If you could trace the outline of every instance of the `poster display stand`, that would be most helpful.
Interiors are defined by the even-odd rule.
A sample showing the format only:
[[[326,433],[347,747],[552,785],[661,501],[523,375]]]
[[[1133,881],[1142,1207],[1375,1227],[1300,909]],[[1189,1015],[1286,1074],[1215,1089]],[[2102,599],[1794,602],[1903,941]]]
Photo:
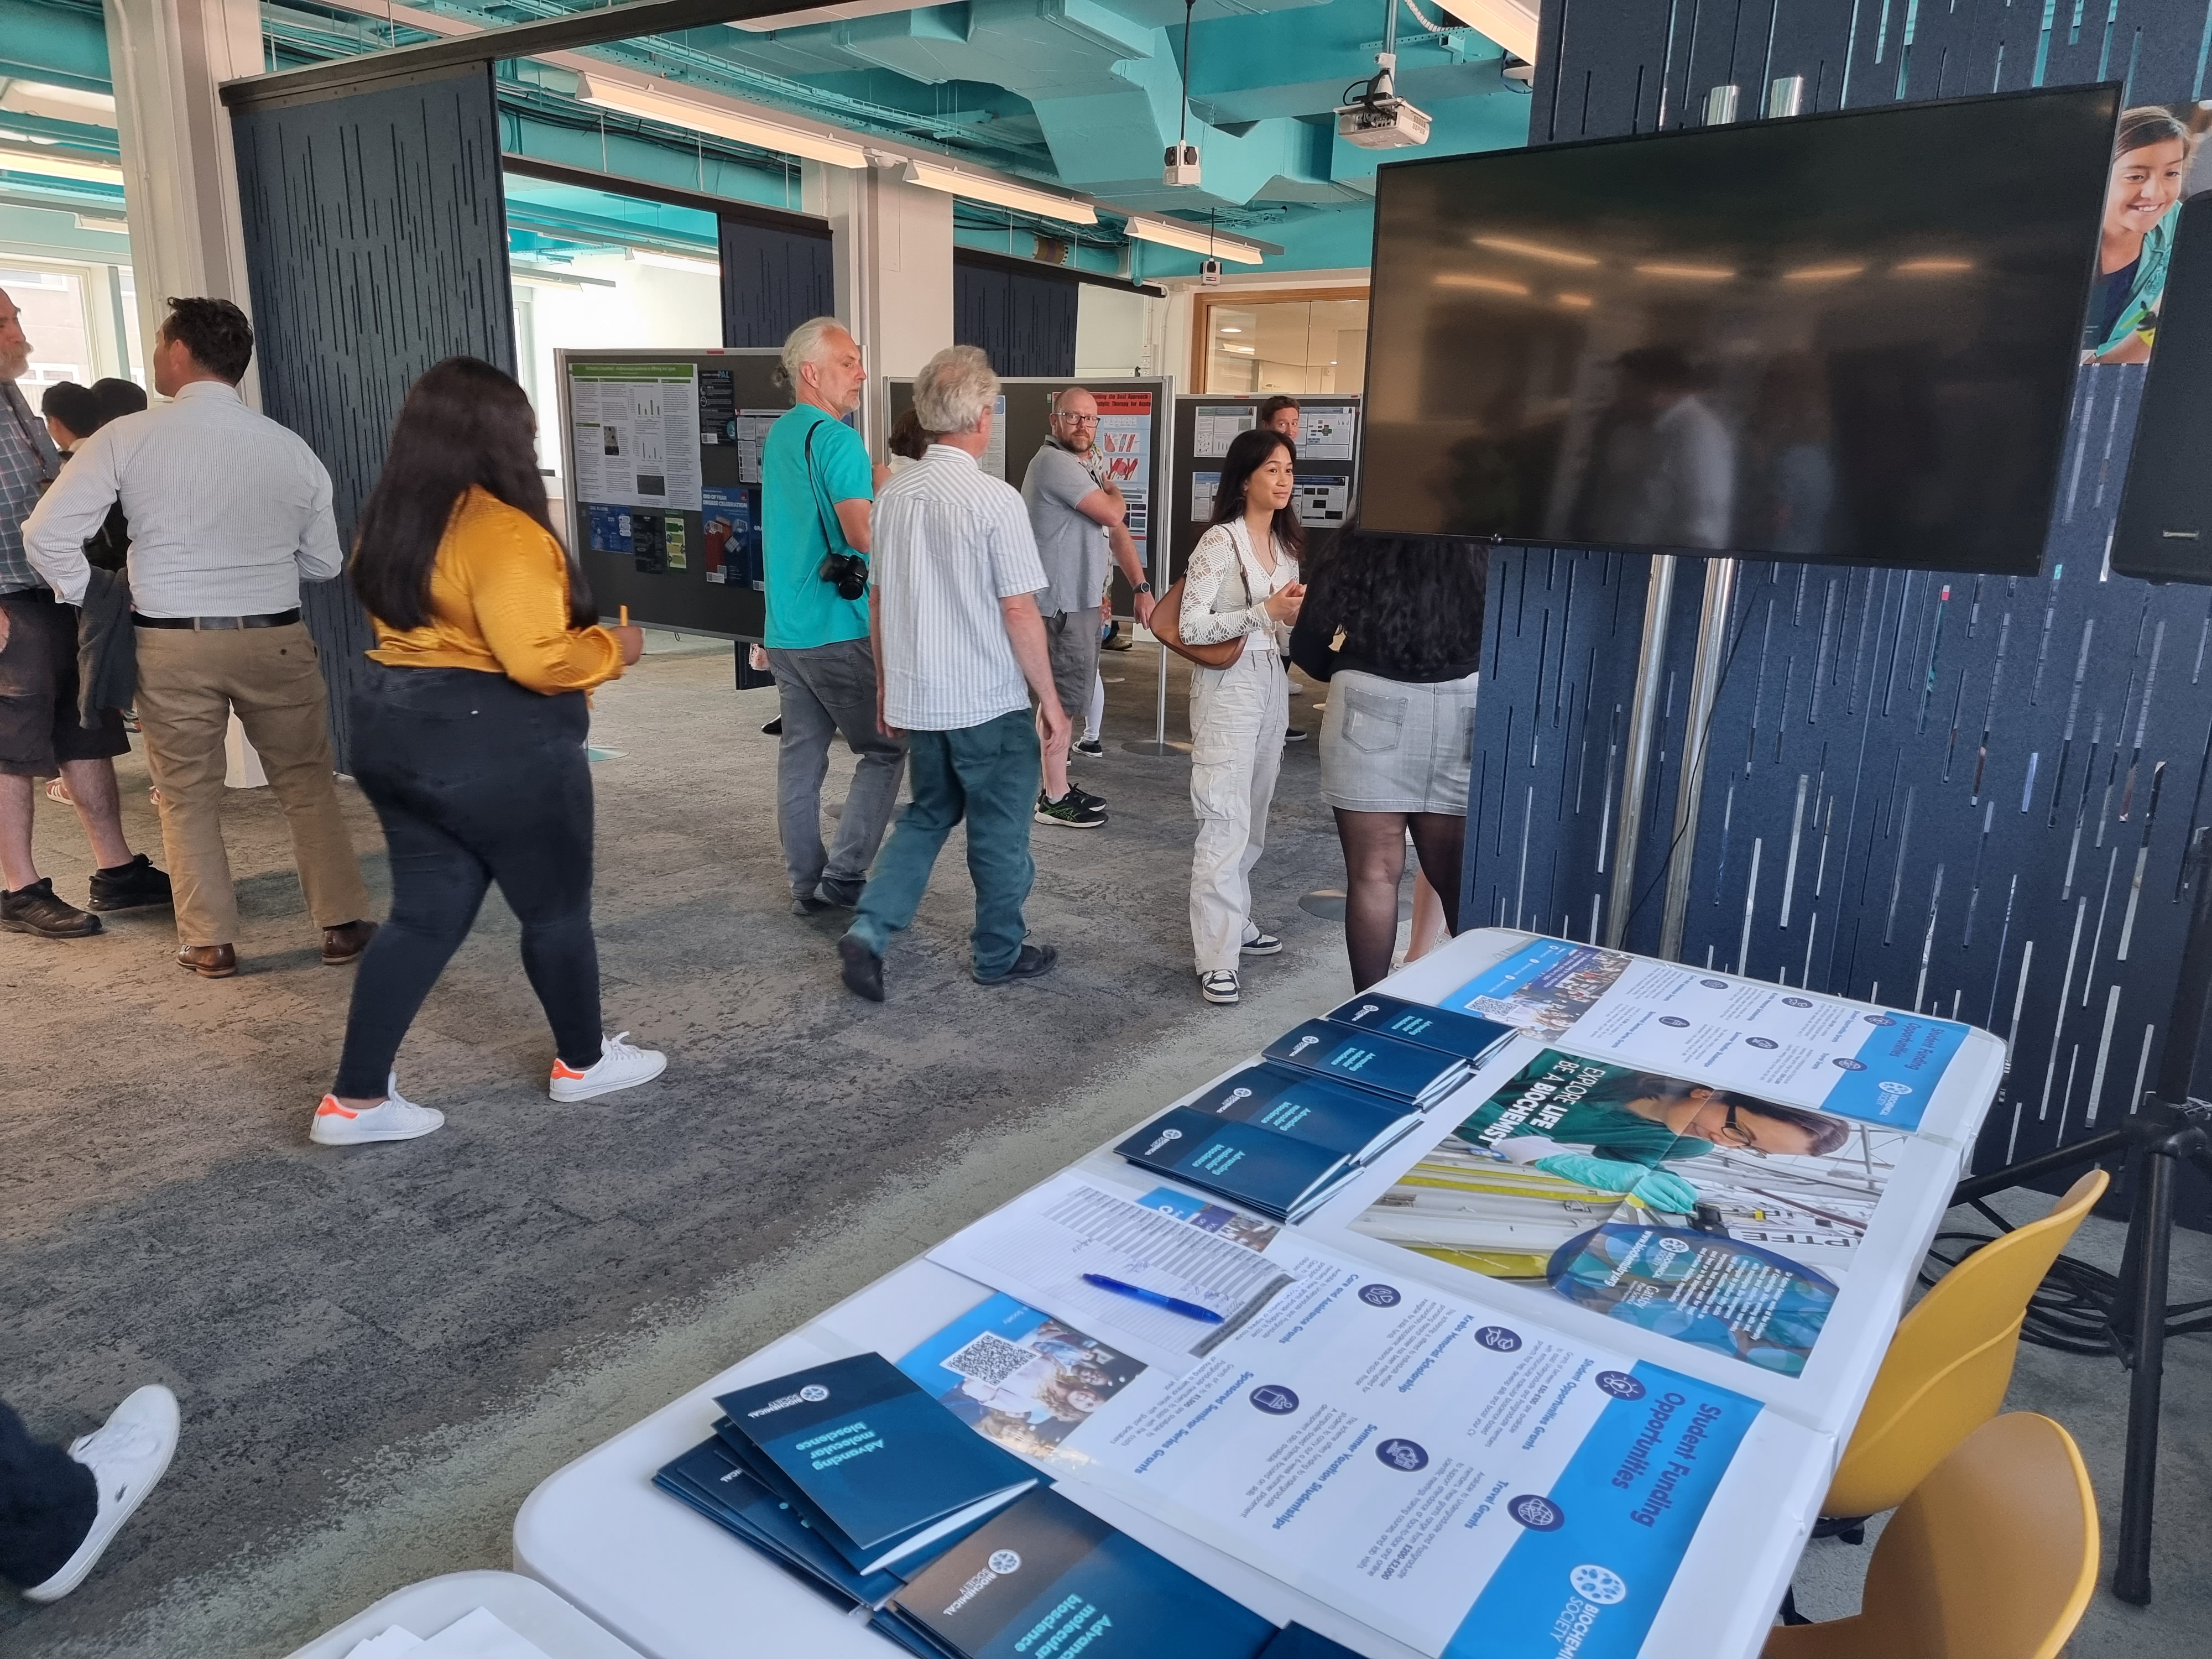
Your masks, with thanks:
[[[776,374],[781,354],[774,349],[747,349],[558,350],[555,355],[569,538],[604,615],[614,616],[626,605],[634,623],[744,642],[758,641],[765,622],[760,503],[760,453],[769,427],[792,403]]]
[[[1050,401],[1055,392],[1079,384],[1097,400],[1101,419],[1097,441],[1113,478],[1129,502],[1128,526],[1156,595],[1166,591],[1167,550],[1160,532],[1159,510],[1175,439],[1169,419],[1176,404],[1171,380],[1164,377],[1005,377],[992,444],[980,462],[985,471],[1018,489],[1030,459],[1049,437]],[[1156,693],[1156,741],[1124,746],[1146,753],[1165,752],[1166,653],[1161,651]],[[885,429],[912,405],[912,379],[896,378],[884,380]],[[1111,583],[1111,614],[1134,628],[1128,585],[1116,568]]]

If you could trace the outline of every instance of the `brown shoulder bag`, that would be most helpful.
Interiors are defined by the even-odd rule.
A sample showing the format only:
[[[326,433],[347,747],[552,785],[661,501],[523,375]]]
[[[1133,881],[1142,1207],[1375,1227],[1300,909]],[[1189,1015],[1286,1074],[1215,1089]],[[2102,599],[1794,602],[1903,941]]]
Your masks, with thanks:
[[[1167,649],[1201,667],[1223,670],[1241,659],[1249,635],[1243,634],[1225,641],[1203,644],[1187,644],[1181,636],[1181,613],[1184,594],[1184,579],[1179,576],[1156,604],[1149,626],[1155,637]],[[1250,589],[1239,559],[1238,567],[1239,581],[1244,584],[1249,600]]]

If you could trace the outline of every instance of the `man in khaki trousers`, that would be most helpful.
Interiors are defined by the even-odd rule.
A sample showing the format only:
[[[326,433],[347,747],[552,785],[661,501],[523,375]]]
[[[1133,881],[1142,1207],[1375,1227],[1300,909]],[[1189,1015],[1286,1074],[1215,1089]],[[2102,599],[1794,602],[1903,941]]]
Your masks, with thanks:
[[[174,299],[151,354],[156,390],[173,402],[112,422],[84,444],[23,526],[28,560],[68,603],[81,599],[88,576],[82,545],[118,499],[132,529],[129,561],[137,656],[137,710],[161,814],[184,967],[210,978],[236,972],[237,906],[221,824],[228,719],[234,710],[262,760],[287,819],[307,905],[322,933],[322,961],[336,965],[356,961],[375,931],[359,867],[336,797],[322,671],[299,609],[299,581],[334,578],[342,569],[327,471],[301,439],[245,405],[236,390],[252,356],[252,325],[228,301]]]

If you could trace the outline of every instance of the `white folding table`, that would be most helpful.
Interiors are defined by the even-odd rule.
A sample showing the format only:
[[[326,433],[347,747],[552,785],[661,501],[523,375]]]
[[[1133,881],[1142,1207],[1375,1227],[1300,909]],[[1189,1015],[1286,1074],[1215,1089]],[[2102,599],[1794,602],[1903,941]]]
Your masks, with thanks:
[[[297,1650],[289,1659],[342,1659],[359,1643],[398,1624],[426,1640],[480,1607],[489,1611],[553,1659],[638,1659],[637,1653],[534,1579],[510,1572],[473,1571],[446,1575],[404,1587],[384,1597],[357,1615]]]
[[[532,1492],[513,1532],[516,1570],[544,1582],[650,1659],[890,1659],[898,1650],[652,1484],[653,1471],[710,1435],[720,1392],[871,1348],[895,1358],[990,1293],[974,1281],[917,1257],[558,1471]],[[1759,1653],[1841,1453],[2002,1073],[2002,1043],[1977,1030],[1953,1061],[1927,1108],[1914,1148],[1893,1176],[1804,1374],[1787,1378],[1547,1298],[1540,1316],[1557,1329],[1750,1395],[1765,1406],[1715,1494],[1641,1650],[1654,1659],[1751,1659]],[[1063,1487],[1104,1519],[1279,1624],[1295,1620],[1376,1659],[1417,1659],[1407,1648],[1218,1550],[1091,1488]],[[1528,1313],[1525,1291],[1341,1230],[1413,1154],[1371,1170],[1299,1231],[1463,1296]],[[1462,936],[1378,988],[1413,1001],[1434,1001],[1531,939],[1531,935],[1486,928]],[[1126,1187],[1129,1167],[1103,1146],[1076,1165]],[[1519,1042],[1468,1086],[1486,1091],[1534,1051]]]

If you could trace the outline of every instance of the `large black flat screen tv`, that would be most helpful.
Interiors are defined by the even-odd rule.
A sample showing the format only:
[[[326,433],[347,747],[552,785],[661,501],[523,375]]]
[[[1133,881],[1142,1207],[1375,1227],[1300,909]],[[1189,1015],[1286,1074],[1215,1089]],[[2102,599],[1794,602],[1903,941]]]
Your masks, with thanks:
[[[1379,170],[1361,521],[1378,532],[1638,550],[1718,553],[2026,575],[2039,568],[2078,363],[2100,354],[2084,324],[2112,163],[2118,88],[2105,86],[1922,104],[1397,164]],[[2099,281],[2124,301],[2152,274],[2142,262]],[[2164,243],[2138,237],[2151,264]]]

